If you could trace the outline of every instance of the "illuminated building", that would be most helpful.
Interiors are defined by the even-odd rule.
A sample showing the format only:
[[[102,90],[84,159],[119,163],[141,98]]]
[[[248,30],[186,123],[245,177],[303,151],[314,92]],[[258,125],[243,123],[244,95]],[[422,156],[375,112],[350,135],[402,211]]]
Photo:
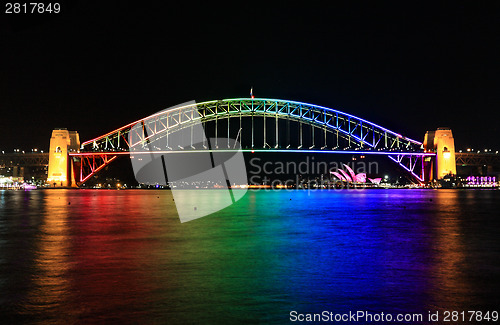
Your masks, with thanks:
[[[73,166],[68,156],[69,152],[78,152],[80,145],[79,136],[76,131],[69,131],[66,129],[54,129],[52,132],[52,136],[50,142],[48,171],[47,182],[51,185],[57,187],[76,186],[73,169]]]
[[[352,182],[357,183],[366,183],[366,173],[360,173],[356,175],[352,168],[345,164],[343,164],[348,171],[350,175],[350,177],[343,169],[339,169],[340,173],[338,172],[331,171],[330,173],[334,175],[336,177],[341,181],[347,182],[350,183]],[[375,183],[372,179],[369,180],[373,183]],[[376,184],[380,183],[381,182],[376,183]]]
[[[430,164],[431,167],[429,171],[430,172],[429,179],[443,179],[444,176],[449,175],[456,175],[455,145],[453,135],[451,129],[447,128],[439,128],[435,131],[430,131],[426,132],[423,145],[426,152],[436,152],[436,158],[434,162]]]
[[[468,176],[464,181],[464,187],[496,187],[497,185],[497,178],[494,176]]]

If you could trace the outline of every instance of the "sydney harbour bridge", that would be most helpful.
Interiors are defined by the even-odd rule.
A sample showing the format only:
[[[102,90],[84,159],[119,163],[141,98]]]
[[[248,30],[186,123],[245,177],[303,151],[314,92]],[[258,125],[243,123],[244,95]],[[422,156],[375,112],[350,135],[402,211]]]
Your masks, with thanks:
[[[361,118],[338,110],[316,105],[289,100],[254,98],[237,98],[185,104],[170,108],[128,124],[95,138],[80,143],[76,131],[53,130],[49,155],[49,170],[48,181],[67,186],[81,185],[96,173],[122,155],[150,155],[152,151],[157,154],[161,154],[241,151],[246,152],[290,152],[373,155],[382,155],[393,161],[396,166],[400,166],[417,182],[425,182],[442,176],[439,170],[440,166],[429,167],[432,163],[445,166],[444,160],[449,159],[455,165],[454,145],[451,131],[437,131],[452,139],[440,147],[434,138],[420,142]],[[170,139],[182,129],[184,145],[174,145]],[[197,139],[196,130],[201,125],[207,138],[212,142]]]

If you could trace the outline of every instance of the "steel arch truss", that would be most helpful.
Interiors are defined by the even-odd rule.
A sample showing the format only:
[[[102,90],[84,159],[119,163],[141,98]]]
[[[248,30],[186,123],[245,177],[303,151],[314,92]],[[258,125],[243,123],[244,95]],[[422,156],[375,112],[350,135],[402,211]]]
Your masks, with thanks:
[[[106,153],[94,153],[90,154],[70,154],[74,157],[79,157],[80,168],[79,181],[76,183],[82,184],[86,181],[93,175],[108,165],[118,157],[117,155]]]
[[[406,154],[403,153],[395,155],[388,155],[389,158],[398,164],[407,171],[420,182],[424,182],[425,177],[424,174],[425,173],[424,162],[426,155],[421,154],[423,155]]]
[[[157,148],[153,150],[180,150],[168,147],[168,134],[198,123],[227,119],[227,134],[229,138],[229,119],[239,117],[241,126],[241,117],[252,117],[252,148],[254,148],[254,137],[253,116],[264,118],[263,130],[258,130],[264,134],[263,149],[280,148],[278,119],[285,119],[308,125],[323,130],[326,138],[326,132],[333,133],[348,141],[348,149],[353,145],[358,150],[378,152],[386,152],[392,159],[421,180],[415,173],[416,167],[415,158],[423,153],[422,144],[378,125],[352,115],[337,110],[310,104],[292,101],[272,99],[258,99],[241,98],[211,101],[171,108],[129,124],[104,135],[83,143],[81,153],[96,153],[99,158],[99,153],[127,152],[132,149],[136,150],[150,143],[152,139],[167,137],[167,148]],[[276,120],[275,128],[270,130],[266,129],[266,117]],[[274,133],[274,143],[267,143],[266,132]],[[307,151],[307,148],[302,148],[302,138],[298,147],[292,148],[285,143],[282,147]],[[342,148],[335,147],[327,150],[325,141],[322,150],[342,152]],[[82,182],[88,178],[82,174]],[[111,161],[106,162],[101,159],[103,164],[107,164]],[[137,129],[138,122],[142,127]],[[197,149],[192,144],[191,149]],[[314,145],[308,149],[314,149]],[[188,150],[191,148],[179,148]],[[92,174],[98,170],[94,169]]]
[[[224,100],[212,101],[172,108],[142,119],[82,144],[82,151],[125,151],[144,142],[149,138],[160,133],[167,133],[200,121],[205,122],[210,120],[240,116],[256,116],[282,118],[288,118],[318,127],[323,127],[331,131],[337,131],[343,136],[362,148],[373,150],[404,151],[421,151],[421,143],[384,128],[368,121],[340,111],[315,105],[291,101],[270,99],[228,99]],[[129,134],[131,127],[140,122],[143,126],[143,132],[135,132],[132,136],[132,140],[129,144]],[[199,113],[195,115],[193,108]]]

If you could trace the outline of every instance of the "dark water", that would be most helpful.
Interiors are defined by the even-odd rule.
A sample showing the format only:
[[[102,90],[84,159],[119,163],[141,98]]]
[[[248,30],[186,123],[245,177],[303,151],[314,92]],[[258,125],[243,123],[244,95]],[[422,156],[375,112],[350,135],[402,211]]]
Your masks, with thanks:
[[[72,323],[181,324],[288,323],[292,309],[300,313],[328,311],[339,313],[362,310],[377,313],[422,313],[427,317],[427,311],[500,310],[500,190],[377,190],[355,191],[250,191],[236,204],[211,216],[180,224],[170,191],[39,190],[29,192],[0,191],[0,299],[1,323]],[[199,190],[198,195],[203,196],[208,194]]]

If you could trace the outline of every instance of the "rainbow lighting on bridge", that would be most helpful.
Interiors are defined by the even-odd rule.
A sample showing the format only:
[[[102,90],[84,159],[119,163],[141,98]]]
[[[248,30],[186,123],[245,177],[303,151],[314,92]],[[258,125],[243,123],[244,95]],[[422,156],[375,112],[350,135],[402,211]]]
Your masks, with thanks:
[[[212,151],[225,152],[237,151],[250,152],[284,152],[380,155],[385,155],[410,174],[416,182],[421,183],[434,179],[441,179],[445,176],[456,174],[454,141],[451,130],[444,128],[427,132],[424,143],[409,138],[366,120],[338,110],[312,104],[288,100],[261,98],[236,98],[186,104],[166,109],[95,138],[82,143],[78,151],[74,147],[80,140],[68,141],[69,136],[61,134],[66,130],[54,130],[49,161],[49,166],[58,168],[49,168],[49,179],[54,185],[79,186],[121,155],[192,153]],[[190,145],[170,147],[169,137],[175,137],[175,132],[190,128],[199,123],[203,124],[207,137],[216,139],[214,145],[209,147],[206,143],[194,143],[192,134]],[[238,148],[229,147],[229,139],[235,139],[242,145]],[[154,138],[161,138],[165,140],[163,145],[155,142]],[[131,128],[138,123],[142,126],[141,130]],[[69,166],[65,162],[63,155],[68,158]]]

